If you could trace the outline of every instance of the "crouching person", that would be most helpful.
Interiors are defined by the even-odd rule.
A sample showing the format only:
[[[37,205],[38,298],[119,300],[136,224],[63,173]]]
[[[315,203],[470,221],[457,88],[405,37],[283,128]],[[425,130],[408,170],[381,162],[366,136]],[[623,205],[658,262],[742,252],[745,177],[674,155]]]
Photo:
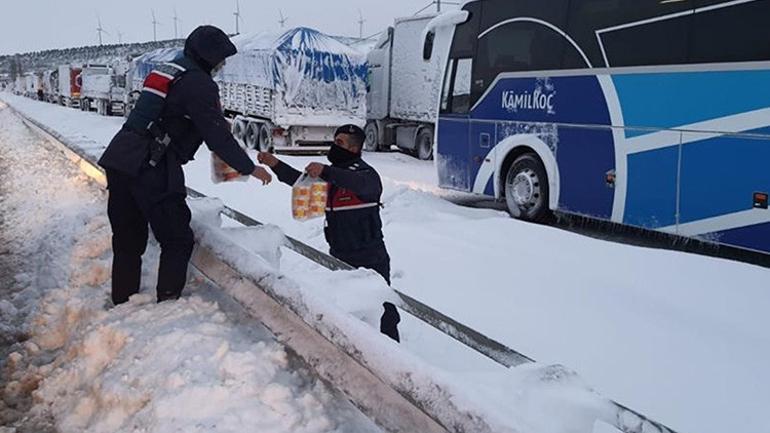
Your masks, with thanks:
[[[326,213],[325,237],[330,246],[331,255],[355,267],[367,268],[379,273],[390,285],[390,259],[385,245],[380,214],[380,200],[382,192],[382,185],[378,173],[361,159],[361,153],[366,134],[356,125],[345,125],[336,130],[334,143],[331,147],[328,156],[331,166],[313,162],[306,167],[306,172],[312,177],[320,178],[330,184]],[[289,185],[294,185],[302,173],[279,160],[271,153],[260,153],[258,157],[259,161],[271,168],[280,181]],[[397,325],[401,319],[395,306],[385,301],[380,326],[381,332],[395,340],[400,341]]]

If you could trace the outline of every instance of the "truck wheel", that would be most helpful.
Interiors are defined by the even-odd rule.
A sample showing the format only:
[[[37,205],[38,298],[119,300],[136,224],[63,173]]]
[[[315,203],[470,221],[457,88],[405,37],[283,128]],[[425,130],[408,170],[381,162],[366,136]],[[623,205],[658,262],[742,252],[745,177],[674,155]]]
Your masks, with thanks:
[[[243,120],[232,120],[232,126],[231,130],[234,137],[243,144],[246,144],[246,137],[248,126]]]
[[[420,160],[429,160],[433,159],[433,132],[430,128],[424,127],[419,130],[417,135],[415,148],[417,156]]]
[[[375,152],[380,150],[378,127],[376,121],[368,121],[364,129],[365,135],[364,150],[371,152]]]
[[[272,133],[271,128],[269,128],[267,124],[262,124],[259,126],[258,143],[258,150],[261,152],[273,152]]]
[[[513,162],[508,170],[504,183],[506,203],[510,214],[515,218],[535,222],[545,222],[550,213],[549,206],[549,194],[547,174],[544,165],[538,156],[533,153],[527,153],[520,156]]]
[[[250,122],[247,124],[245,124],[245,128],[242,135],[242,139],[245,144],[247,148],[259,150],[259,137],[261,124],[254,122]]]

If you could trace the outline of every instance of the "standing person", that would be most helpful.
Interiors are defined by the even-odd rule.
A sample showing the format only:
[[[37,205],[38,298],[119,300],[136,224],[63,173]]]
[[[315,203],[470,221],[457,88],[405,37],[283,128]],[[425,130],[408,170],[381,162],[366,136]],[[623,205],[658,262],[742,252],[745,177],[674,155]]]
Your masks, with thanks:
[[[382,186],[378,173],[361,159],[361,151],[366,137],[362,129],[354,125],[344,125],[336,130],[333,144],[328,154],[329,165],[311,163],[305,168],[308,175],[322,179],[330,184],[326,213],[325,237],[330,246],[331,255],[353,266],[371,269],[378,273],[390,284],[390,259],[384,241],[380,213]],[[258,157],[259,161],[271,168],[280,181],[291,186],[298,180],[302,173],[279,160],[272,154],[261,152]],[[396,341],[400,341],[397,325],[401,320],[394,304],[385,302],[380,325],[381,332]]]
[[[123,127],[112,140],[99,161],[106,170],[109,190],[108,213],[113,233],[112,299],[115,305],[125,302],[139,291],[142,259],[148,239],[148,223],[161,248],[157,285],[158,302],[179,299],[185,284],[188,264],[193,249],[194,239],[190,224],[191,214],[186,202],[186,188],[182,165],[191,160],[204,140],[211,151],[243,175],[252,175],[266,184],[272,180],[270,175],[263,167],[256,167],[232,136],[220,104],[218,88],[212,77],[237,50],[225,33],[214,26],[200,26],[186,40],[184,52],[171,63],[160,66],[150,73],[144,83],[144,90]]]

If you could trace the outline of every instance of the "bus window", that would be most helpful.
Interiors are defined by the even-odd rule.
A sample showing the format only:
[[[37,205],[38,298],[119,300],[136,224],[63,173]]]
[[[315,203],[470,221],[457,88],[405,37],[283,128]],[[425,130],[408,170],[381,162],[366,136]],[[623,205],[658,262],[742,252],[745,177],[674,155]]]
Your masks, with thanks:
[[[604,51],[605,59],[608,67],[686,64],[688,60],[688,40],[692,14],[665,17],[657,21],[642,23],[629,23],[627,27],[608,30],[599,34],[599,39]]]
[[[498,74],[503,72],[552,70],[561,68],[565,39],[558,33],[552,29],[539,23],[524,21],[516,21],[499,26],[482,35],[479,40],[478,52],[479,66],[479,76],[488,86]]]
[[[477,41],[482,6],[481,2],[472,2],[467,4],[462,8],[469,13],[469,18],[465,23],[461,24],[456,27],[450,52],[450,57],[454,58],[463,57],[468,57],[473,56]]]
[[[449,93],[454,69],[456,66],[456,60],[450,60],[446,68],[441,97],[440,112],[444,113],[448,112],[449,106]]]
[[[594,67],[611,66],[632,66],[686,63],[687,58],[688,29],[694,4],[693,0],[670,1],[654,0],[582,0],[570,2],[569,33],[579,43]]]
[[[452,90],[452,95],[451,112],[457,114],[465,114],[470,112],[472,67],[473,62],[471,58],[465,58],[461,59],[457,59],[456,68]]]
[[[770,32],[767,27],[770,16],[770,1],[755,1],[746,3],[735,4],[725,7],[700,11],[695,14],[690,43],[690,63],[698,63],[758,61],[770,60]],[[697,7],[705,7],[720,2],[701,0]]]

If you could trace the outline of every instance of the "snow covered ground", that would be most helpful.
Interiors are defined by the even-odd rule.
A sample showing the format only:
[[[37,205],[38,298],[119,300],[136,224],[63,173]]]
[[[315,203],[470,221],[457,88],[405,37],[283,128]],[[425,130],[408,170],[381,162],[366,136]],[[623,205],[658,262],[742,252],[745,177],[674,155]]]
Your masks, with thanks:
[[[399,154],[378,154],[365,157],[382,174],[385,187],[383,219],[387,244],[392,257],[394,286],[457,320],[546,364],[565,364],[602,393],[684,433],[766,432],[765,411],[770,405],[770,372],[763,366],[770,355],[770,315],[770,294],[766,282],[770,271],[753,266],[687,254],[620,245],[512,220],[499,211],[463,208],[443,200],[436,186],[433,166]],[[482,399],[495,401],[498,413],[515,412],[530,403],[520,388],[524,369],[504,374],[499,367],[454,345],[448,338],[405,317],[402,346],[475,389],[485,389]],[[277,183],[264,188],[253,182],[213,185],[209,179],[209,154],[203,149],[186,169],[188,185],[260,220],[278,225],[287,233],[321,249],[325,248],[321,221],[297,222],[290,218],[289,188]],[[97,155],[122,123],[121,119],[103,117],[2,94],[14,107],[57,131]],[[296,168],[319,158],[283,157]],[[281,267],[286,274],[307,264],[291,261]]]
[[[0,263],[0,327],[3,332],[0,395],[0,432],[25,432],[246,432],[373,432],[380,431],[346,400],[302,371],[294,371],[290,355],[263,328],[243,319],[237,306],[201,281],[193,280],[188,286],[188,296],[179,301],[156,304],[153,289],[158,250],[150,245],[143,280],[144,292],[118,308],[109,309],[110,231],[105,213],[106,195],[57,152],[45,148],[40,137],[30,131],[0,101],[0,171],[3,253]]]

